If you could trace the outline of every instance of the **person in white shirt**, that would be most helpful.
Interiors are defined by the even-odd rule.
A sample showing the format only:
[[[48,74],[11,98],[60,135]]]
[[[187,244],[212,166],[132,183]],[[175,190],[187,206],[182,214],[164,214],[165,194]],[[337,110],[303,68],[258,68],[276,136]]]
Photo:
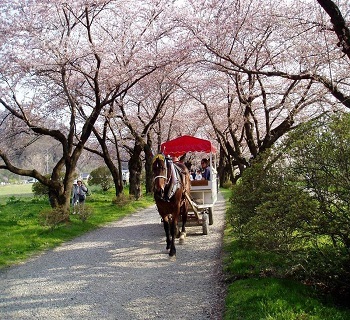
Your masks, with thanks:
[[[200,170],[198,170],[196,171],[195,180],[202,180],[202,175]]]

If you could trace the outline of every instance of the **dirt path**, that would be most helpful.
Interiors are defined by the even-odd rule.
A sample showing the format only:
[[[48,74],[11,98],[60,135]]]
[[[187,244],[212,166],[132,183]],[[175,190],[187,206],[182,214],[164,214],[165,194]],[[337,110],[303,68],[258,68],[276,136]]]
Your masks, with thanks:
[[[166,253],[164,231],[155,207],[140,211],[134,215],[82,236],[21,265],[9,268],[0,272],[0,319],[116,319],[120,320],[153,319],[222,319],[224,288],[221,271],[221,247],[224,222],[224,201],[220,193],[215,207],[214,222],[207,236],[202,235],[202,227],[188,227],[185,245],[179,245],[177,240],[177,257],[175,261],[170,261]]]

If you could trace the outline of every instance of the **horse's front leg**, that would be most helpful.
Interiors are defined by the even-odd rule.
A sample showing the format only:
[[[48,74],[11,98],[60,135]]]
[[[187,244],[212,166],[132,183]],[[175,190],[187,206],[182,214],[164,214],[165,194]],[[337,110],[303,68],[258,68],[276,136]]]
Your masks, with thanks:
[[[170,235],[170,231],[169,222],[168,216],[167,216],[163,218],[163,223],[166,236],[166,241],[167,245],[166,246],[166,250],[169,250],[171,245]]]
[[[175,239],[176,233],[176,227],[177,223],[176,219],[171,219],[170,224],[170,226],[171,242],[169,256],[172,257],[172,256],[176,256]]]

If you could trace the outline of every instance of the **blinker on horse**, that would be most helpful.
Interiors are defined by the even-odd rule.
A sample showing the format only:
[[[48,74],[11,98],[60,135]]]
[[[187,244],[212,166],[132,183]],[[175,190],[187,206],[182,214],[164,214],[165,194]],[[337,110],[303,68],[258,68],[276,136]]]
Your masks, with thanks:
[[[185,194],[190,194],[190,183],[189,172],[185,165],[181,163],[175,163],[163,154],[157,154],[153,159],[152,163],[154,187],[154,197],[159,213],[162,218],[166,237],[166,249],[169,250],[169,256],[176,256],[175,240],[179,218],[181,214],[182,222],[181,235],[180,240],[184,239],[185,235],[185,226],[187,218],[189,204]]]

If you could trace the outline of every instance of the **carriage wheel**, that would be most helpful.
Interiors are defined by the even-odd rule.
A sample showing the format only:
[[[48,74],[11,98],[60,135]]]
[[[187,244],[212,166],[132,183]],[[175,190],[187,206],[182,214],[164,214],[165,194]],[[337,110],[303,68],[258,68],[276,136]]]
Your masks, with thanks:
[[[214,209],[215,208],[211,207],[209,209],[209,225],[212,225],[213,223],[213,215]]]
[[[206,235],[208,234],[209,228],[209,220],[208,215],[205,211],[202,216],[203,221],[202,226],[203,234]]]

